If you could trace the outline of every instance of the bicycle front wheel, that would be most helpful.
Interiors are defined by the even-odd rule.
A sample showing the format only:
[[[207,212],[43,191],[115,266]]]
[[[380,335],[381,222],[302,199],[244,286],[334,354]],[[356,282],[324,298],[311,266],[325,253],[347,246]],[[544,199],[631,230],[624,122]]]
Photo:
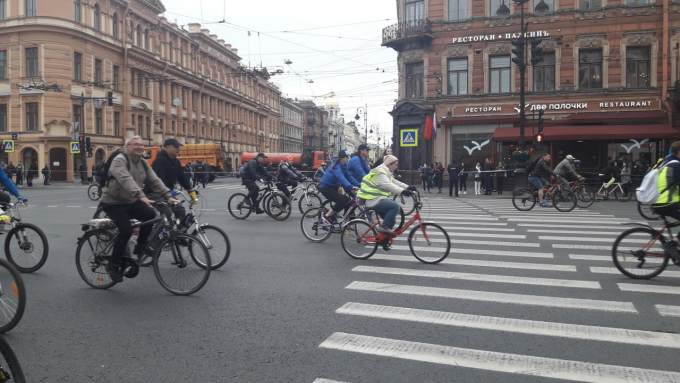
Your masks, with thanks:
[[[20,274],[10,263],[0,259],[0,333],[4,333],[12,329],[18,324],[22,317],[25,309],[26,301],[26,290]]]
[[[90,200],[94,201],[98,201],[101,197],[101,189],[102,188],[97,185],[90,185],[88,188],[87,193]]]
[[[352,258],[362,260],[367,259],[374,255],[377,250],[378,244],[376,239],[378,235],[374,227],[364,220],[360,219],[349,221],[344,227],[341,234],[341,242],[343,250]]]
[[[192,235],[198,238],[206,246],[210,253],[212,264],[211,268],[214,270],[221,268],[228,260],[230,255],[230,241],[228,235],[220,228],[216,226],[207,224],[208,225],[201,225],[198,229],[193,231]]]
[[[643,227],[637,227],[624,231],[615,241],[612,248],[612,256],[614,264],[621,273],[633,279],[650,279],[660,274],[667,266],[669,261],[669,257],[664,250],[664,244],[665,240],[662,234],[655,230]]]
[[[652,205],[646,204],[645,204],[638,202],[637,205],[637,209],[640,215],[647,220],[658,220],[662,218],[653,210],[653,209]]]
[[[321,206],[322,202],[321,198],[315,193],[309,192],[304,192],[300,197],[298,201],[298,207],[301,214],[312,208],[318,208]]]
[[[199,239],[193,236],[182,234],[175,234],[173,238],[166,239],[159,247],[154,258],[153,267],[156,277],[161,286],[169,292],[176,295],[191,295],[200,290],[208,281],[212,265],[209,252]]]
[[[536,199],[533,191],[527,188],[521,188],[513,191],[512,203],[515,208],[520,211],[528,211],[534,208],[536,204]]]
[[[241,193],[235,193],[229,198],[228,203],[228,210],[230,214],[236,219],[243,220],[247,218],[252,212],[251,203],[249,196],[245,194]]]
[[[446,231],[440,226],[434,223],[424,222],[413,228],[409,234],[408,242],[411,253],[420,261],[427,264],[436,264],[444,260],[449,255],[451,247],[451,241]]]
[[[22,273],[31,273],[40,269],[45,263],[47,259],[49,251],[49,246],[46,236],[40,228],[32,224],[26,223],[21,223],[9,231],[5,240],[4,248],[8,261]]]
[[[558,211],[563,212],[569,212],[575,209],[577,205],[577,198],[575,194],[570,190],[561,188],[557,190],[553,193],[552,199],[553,205]]]
[[[13,350],[3,337],[0,337],[0,352],[3,360],[0,364],[4,373],[6,380],[3,381],[14,383],[27,383],[18,359]]]
[[[323,218],[323,214],[324,210],[317,208],[313,208],[306,211],[301,218],[300,227],[303,234],[307,239],[313,242],[319,243],[324,241],[330,237],[332,228],[330,223],[327,223]]]

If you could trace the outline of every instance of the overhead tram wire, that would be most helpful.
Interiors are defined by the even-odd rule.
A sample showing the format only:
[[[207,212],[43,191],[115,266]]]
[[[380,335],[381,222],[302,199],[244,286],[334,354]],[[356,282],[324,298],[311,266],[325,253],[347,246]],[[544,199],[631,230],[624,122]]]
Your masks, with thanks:
[[[386,19],[380,19],[365,21],[356,22],[343,24],[330,25],[317,27],[304,28],[284,30],[278,31],[268,31],[265,33],[288,32],[295,32],[315,30],[330,29],[348,26],[352,26],[366,24],[370,24],[374,23],[392,21],[393,19],[388,18]]]

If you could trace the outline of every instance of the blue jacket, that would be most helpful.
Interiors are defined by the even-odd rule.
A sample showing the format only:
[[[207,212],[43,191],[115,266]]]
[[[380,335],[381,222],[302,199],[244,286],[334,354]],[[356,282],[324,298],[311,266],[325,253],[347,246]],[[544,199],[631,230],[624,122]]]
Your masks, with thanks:
[[[360,183],[352,176],[348,170],[347,166],[337,162],[326,170],[320,181],[320,188],[328,187],[335,188],[342,186],[347,192],[351,191],[353,187],[359,187]]]
[[[10,193],[11,194],[18,198],[22,198],[15,184],[8,177],[4,170],[0,169],[0,181]]]
[[[370,172],[370,168],[367,162],[360,155],[354,154],[349,161],[347,165],[350,173],[354,178],[360,182],[362,181],[364,176]]]

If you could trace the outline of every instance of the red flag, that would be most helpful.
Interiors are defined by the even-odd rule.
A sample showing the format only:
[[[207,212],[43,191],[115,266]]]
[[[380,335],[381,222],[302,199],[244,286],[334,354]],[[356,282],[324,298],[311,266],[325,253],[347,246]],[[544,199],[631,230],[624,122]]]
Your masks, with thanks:
[[[428,115],[427,117],[426,115],[425,125],[423,133],[423,138],[427,141],[431,140],[432,139],[433,127],[433,120],[432,116]]]

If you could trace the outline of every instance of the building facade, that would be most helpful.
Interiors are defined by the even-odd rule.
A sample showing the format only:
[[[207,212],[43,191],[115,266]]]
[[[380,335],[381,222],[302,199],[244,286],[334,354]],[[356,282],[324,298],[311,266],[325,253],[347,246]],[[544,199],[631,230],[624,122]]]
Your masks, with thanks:
[[[87,168],[104,159],[131,135],[141,135],[151,145],[158,145],[167,137],[175,137],[182,143],[222,143],[228,168],[238,168],[238,155],[243,151],[271,150],[279,147],[280,111],[280,91],[268,81],[267,71],[250,70],[241,66],[237,50],[197,24],[191,24],[184,30],[159,15],[166,11],[160,0],[5,0],[0,2],[0,62],[0,136],[6,139],[16,135],[16,151],[2,155],[5,162],[35,163],[40,168],[49,163],[55,179],[72,180],[81,160],[79,154],[71,155],[69,143],[84,135],[92,142],[93,156],[87,159]],[[113,106],[104,101],[109,91],[113,91]]]
[[[525,136],[533,151],[550,151],[558,160],[570,153],[582,160],[583,168],[602,168],[610,158],[648,164],[664,154],[669,142],[680,137],[677,107],[680,103],[679,73],[680,39],[680,1],[668,0],[527,0],[523,6],[528,27],[527,44],[526,108],[528,121]],[[520,6],[509,0],[397,0],[399,23],[383,29],[383,45],[399,51],[399,100],[393,110],[393,145],[405,166],[412,169],[425,162],[466,161],[471,166],[487,157],[497,161],[511,162],[520,137],[518,115],[520,82],[518,66],[513,62],[512,41],[520,37]],[[531,64],[531,39],[542,49],[542,61]],[[435,138],[425,141],[424,134],[430,118],[437,129]],[[538,118],[543,113],[543,142],[538,143]]]
[[[363,141],[354,121],[350,121],[345,125],[344,130],[344,136],[343,141],[345,149],[350,152],[355,152],[360,144],[364,142]]]
[[[304,125],[304,145],[305,149],[309,149],[315,151],[320,151],[329,152],[329,138],[328,134],[329,130],[329,116],[327,111],[323,108],[316,105],[313,101],[305,100],[296,103],[304,110],[304,117],[303,121]]]
[[[290,99],[281,99],[281,132],[280,137],[281,147],[279,150],[285,153],[303,153],[303,142],[304,134],[303,117],[305,112]]]

